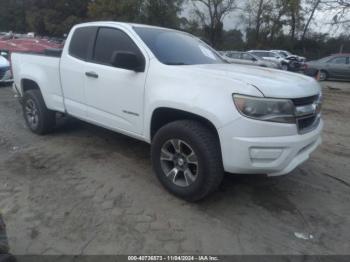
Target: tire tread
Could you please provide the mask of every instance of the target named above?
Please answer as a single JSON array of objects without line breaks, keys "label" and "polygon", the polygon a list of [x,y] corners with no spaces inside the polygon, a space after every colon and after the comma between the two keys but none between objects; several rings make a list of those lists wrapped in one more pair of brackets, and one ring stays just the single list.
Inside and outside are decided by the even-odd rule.
[{"label": "tire tread", "polygon": [[[25,92],[23,98],[23,111],[25,114],[25,110],[24,108],[26,99],[30,98],[34,100],[37,103],[38,109],[40,112],[40,121],[39,119],[40,123],[39,127],[35,130],[30,129],[35,133],[39,135],[45,135],[50,133],[54,130],[56,123],[56,112],[49,110],[46,106],[45,102],[41,93],[40,90],[34,89],[36,90],[30,90]],[[25,120],[26,118],[24,114]]]}]

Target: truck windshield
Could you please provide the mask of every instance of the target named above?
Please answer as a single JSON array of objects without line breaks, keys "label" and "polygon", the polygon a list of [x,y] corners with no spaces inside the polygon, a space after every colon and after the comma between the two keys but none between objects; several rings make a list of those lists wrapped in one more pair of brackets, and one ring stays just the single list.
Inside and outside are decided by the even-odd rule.
[{"label": "truck windshield", "polygon": [[135,27],[133,28],[160,62],[169,65],[186,65],[209,64],[213,64],[226,63],[212,48],[200,40],[188,34],[172,30],[144,27]]}]

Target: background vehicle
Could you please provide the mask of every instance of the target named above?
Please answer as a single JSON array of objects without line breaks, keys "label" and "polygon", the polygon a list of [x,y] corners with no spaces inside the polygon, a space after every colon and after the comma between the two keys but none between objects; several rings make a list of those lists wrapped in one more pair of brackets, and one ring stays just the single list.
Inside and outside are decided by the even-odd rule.
[{"label": "background vehicle", "polygon": [[290,61],[273,52],[269,51],[261,50],[250,50],[252,51],[247,51],[265,60],[271,61],[277,63],[278,63],[281,65],[281,69],[286,71],[289,69]]},{"label": "background vehicle", "polygon": [[28,38],[27,35],[19,37],[15,37],[11,35],[3,39],[0,38],[0,50],[6,51],[10,54],[13,52],[20,52],[33,53],[44,54],[45,50],[50,49],[62,49],[63,47],[63,43],[61,42],[57,42],[56,39],[51,40],[48,38]]},{"label": "background vehicle", "polygon": [[305,64],[306,58],[291,54],[290,52],[283,50],[271,50],[271,52],[273,52],[276,54],[289,61],[288,68],[289,71],[298,72],[300,72],[304,70],[305,68]]},{"label": "background vehicle", "polygon": [[217,189],[222,181],[225,171],[229,173],[283,175],[289,173],[306,160],[321,142],[321,133],[323,126],[320,113],[320,86],[315,80],[305,76],[256,67],[230,64],[226,62],[208,45],[187,33],[163,28],[112,22],[99,22],[79,25],[73,28],[69,35],[61,57],[13,53],[12,62],[15,81],[14,89],[21,97],[26,124],[32,132],[42,135],[52,131],[55,126],[56,112],[65,113],[86,121],[150,143],[152,148],[152,162],[156,175],[167,190],[179,197],[192,201],[201,199]]},{"label": "background vehicle", "polygon": [[248,65],[252,65],[277,69],[280,69],[281,67],[279,63],[275,63],[275,62],[264,60],[258,57],[253,54],[245,52],[227,51],[222,53],[224,54],[223,55],[226,60],[231,63],[243,64]]},{"label": "background vehicle", "polygon": [[307,62],[305,72],[308,75],[315,75],[315,70],[320,72],[319,76],[321,81],[324,81],[328,79],[350,80],[350,54],[336,54],[338,55],[333,55],[319,60]]},{"label": "background vehicle", "polygon": [[295,60],[302,63],[307,61],[305,57],[303,57],[296,55],[293,54],[288,51],[284,50],[271,50],[271,51],[276,53],[285,58],[291,60]]},{"label": "background vehicle", "polygon": [[11,68],[10,67],[10,62],[4,57],[7,57],[7,53],[3,51],[0,51],[0,84],[3,83],[9,83],[13,81],[12,76]]}]

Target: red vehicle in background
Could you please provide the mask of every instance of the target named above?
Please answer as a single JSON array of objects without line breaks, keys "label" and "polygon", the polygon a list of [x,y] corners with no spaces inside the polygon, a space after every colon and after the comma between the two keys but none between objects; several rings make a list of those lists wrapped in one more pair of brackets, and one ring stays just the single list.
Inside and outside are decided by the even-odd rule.
[{"label": "red vehicle in background", "polygon": [[0,36],[0,55],[2,56],[0,62],[0,83],[12,83],[11,56],[11,52],[19,52],[39,54],[44,54],[47,50],[58,49],[62,49],[64,44],[60,43],[56,40],[52,40],[48,38],[40,38],[30,37],[27,35],[15,35],[11,33]]},{"label": "red vehicle in background", "polygon": [[37,38],[15,37],[3,36],[0,40],[0,51],[4,51],[10,54],[13,52],[24,52],[41,54],[45,53],[45,50],[50,49],[61,49],[63,48],[63,44],[57,43],[47,38]]}]

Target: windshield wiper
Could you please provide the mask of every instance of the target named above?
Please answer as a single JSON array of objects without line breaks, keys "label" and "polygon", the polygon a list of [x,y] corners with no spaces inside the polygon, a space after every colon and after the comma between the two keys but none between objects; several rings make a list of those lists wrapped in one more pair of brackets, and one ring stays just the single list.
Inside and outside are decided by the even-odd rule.
[{"label": "windshield wiper", "polygon": [[164,64],[169,65],[190,65],[182,62],[181,62],[167,62]]}]

